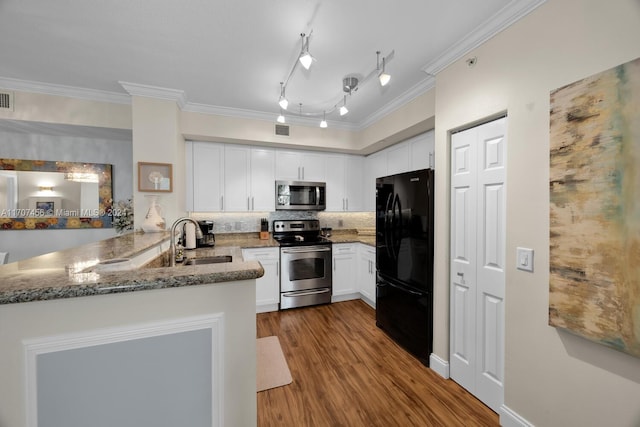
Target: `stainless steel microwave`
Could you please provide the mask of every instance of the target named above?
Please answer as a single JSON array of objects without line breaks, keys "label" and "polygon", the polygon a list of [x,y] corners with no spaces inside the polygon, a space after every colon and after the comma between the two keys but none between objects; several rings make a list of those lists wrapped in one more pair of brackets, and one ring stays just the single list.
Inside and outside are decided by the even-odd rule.
[{"label": "stainless steel microwave", "polygon": [[276,181],[275,186],[275,199],[276,210],[325,210],[326,206],[326,186],[324,182],[290,181]]}]

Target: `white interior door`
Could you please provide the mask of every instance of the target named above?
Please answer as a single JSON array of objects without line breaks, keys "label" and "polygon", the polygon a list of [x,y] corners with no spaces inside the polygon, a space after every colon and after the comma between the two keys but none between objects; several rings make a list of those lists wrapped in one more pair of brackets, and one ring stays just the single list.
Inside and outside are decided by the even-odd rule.
[{"label": "white interior door", "polygon": [[504,331],[505,259],[506,229],[505,224],[506,198],[506,117],[452,135],[451,160],[451,224],[450,335],[450,373],[452,378],[497,412],[504,401]]}]

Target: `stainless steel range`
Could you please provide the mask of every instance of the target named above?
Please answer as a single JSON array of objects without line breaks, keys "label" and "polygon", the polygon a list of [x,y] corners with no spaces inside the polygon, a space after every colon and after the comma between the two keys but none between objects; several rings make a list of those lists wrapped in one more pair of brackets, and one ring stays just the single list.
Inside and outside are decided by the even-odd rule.
[{"label": "stainless steel range", "polygon": [[332,294],[332,243],[320,235],[320,225],[318,220],[275,220],[273,224],[273,238],[279,242],[280,246],[280,310],[284,309],[330,303]]}]

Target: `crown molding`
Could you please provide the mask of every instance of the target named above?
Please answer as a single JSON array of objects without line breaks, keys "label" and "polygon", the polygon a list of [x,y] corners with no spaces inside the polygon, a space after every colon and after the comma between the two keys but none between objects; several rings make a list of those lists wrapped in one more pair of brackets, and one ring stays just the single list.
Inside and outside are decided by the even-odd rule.
[{"label": "crown molding", "polygon": [[435,75],[470,51],[476,48],[486,41],[528,14],[547,1],[545,0],[512,0],[509,4],[502,9],[494,16],[479,26],[468,35],[456,43],[433,61],[429,62],[420,69],[429,75]]},{"label": "crown molding", "polygon": [[21,91],[25,92],[67,97],[86,100],[120,104],[130,104],[130,98],[128,95],[114,92],[55,84],[49,84],[47,83],[0,77],[0,87],[11,90]]},{"label": "crown molding", "polygon": [[394,111],[400,108],[419,96],[432,89],[435,88],[435,77],[429,75],[420,82],[375,112],[360,123],[355,130],[363,130]]},{"label": "crown molding", "polygon": [[175,101],[181,110],[186,106],[186,96],[184,90],[179,90],[160,87],[129,82],[119,81],[118,83],[132,96],[139,96],[167,100]]}]

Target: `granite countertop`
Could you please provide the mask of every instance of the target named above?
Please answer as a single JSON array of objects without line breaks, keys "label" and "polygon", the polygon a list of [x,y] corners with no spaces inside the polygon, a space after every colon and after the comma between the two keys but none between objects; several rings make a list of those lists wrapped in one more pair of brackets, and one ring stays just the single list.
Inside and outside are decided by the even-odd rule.
[{"label": "granite countertop", "polygon": [[[186,258],[223,255],[232,255],[232,262],[225,263],[169,267],[164,267],[166,260],[159,255],[150,262],[132,270],[107,272],[99,270],[97,265],[102,262],[119,258],[134,258],[168,241],[170,232],[158,233],[131,233],[65,250],[55,252],[0,266],[0,304],[5,304],[137,291],[252,279],[263,277],[264,271],[258,260],[243,261],[242,248],[279,247],[278,242],[271,237],[265,240],[259,239],[259,233],[233,233],[216,235],[216,245],[211,248],[201,248],[185,251]],[[334,243],[363,243],[375,247],[375,236],[368,230],[333,230],[330,240]]]},{"label": "granite countertop", "polygon": [[224,245],[210,249],[196,256],[223,255],[232,255],[232,262],[224,263],[187,266],[138,268],[134,270],[108,272],[96,271],[96,265],[101,262],[117,258],[133,258],[167,241],[169,237],[169,232],[161,233],[132,233],[92,243],[75,248],[55,252],[0,266],[0,304],[5,304],[127,292],[252,279],[262,277],[264,270],[258,261],[244,261],[240,246]]}]

